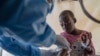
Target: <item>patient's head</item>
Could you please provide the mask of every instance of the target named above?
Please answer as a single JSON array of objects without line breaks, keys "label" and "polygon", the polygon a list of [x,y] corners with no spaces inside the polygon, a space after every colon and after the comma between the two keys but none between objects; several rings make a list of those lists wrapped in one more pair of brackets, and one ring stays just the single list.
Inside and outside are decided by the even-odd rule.
[{"label": "patient's head", "polygon": [[66,33],[72,33],[70,32],[74,31],[75,27],[76,19],[74,16],[73,12],[69,10],[65,10],[62,12],[61,13],[59,17],[60,23],[64,31],[68,32]]}]

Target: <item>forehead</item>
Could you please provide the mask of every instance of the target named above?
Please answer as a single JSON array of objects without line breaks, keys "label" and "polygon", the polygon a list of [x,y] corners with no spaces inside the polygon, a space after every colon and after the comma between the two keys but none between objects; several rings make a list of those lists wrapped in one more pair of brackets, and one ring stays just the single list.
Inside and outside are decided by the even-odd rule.
[{"label": "forehead", "polygon": [[60,17],[60,21],[65,21],[66,22],[72,20],[72,17],[69,15],[64,15]]}]

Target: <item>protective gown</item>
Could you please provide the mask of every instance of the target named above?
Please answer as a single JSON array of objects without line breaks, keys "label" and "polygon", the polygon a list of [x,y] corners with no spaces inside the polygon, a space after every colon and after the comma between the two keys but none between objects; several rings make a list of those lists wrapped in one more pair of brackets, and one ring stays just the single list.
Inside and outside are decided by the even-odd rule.
[{"label": "protective gown", "polygon": [[46,18],[47,14],[51,12],[53,8],[53,5],[54,1],[52,0],[52,1],[51,5],[47,0],[0,0],[0,46],[4,49],[13,54],[17,56],[40,56],[40,49],[37,47],[41,46],[45,46],[47,47],[54,43],[56,41],[56,37],[55,33],[49,26],[46,22]]}]

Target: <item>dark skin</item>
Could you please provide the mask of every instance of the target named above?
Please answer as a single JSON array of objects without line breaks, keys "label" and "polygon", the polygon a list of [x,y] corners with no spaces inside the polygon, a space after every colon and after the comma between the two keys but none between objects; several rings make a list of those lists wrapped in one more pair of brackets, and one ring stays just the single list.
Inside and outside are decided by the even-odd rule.
[{"label": "dark skin", "polygon": [[74,35],[78,35],[82,32],[75,27],[76,19],[75,18],[70,16],[70,15],[65,14],[65,15],[61,17],[60,23],[64,31],[70,34]]},{"label": "dark skin", "polygon": [[[68,14],[65,13],[64,15],[60,16],[60,22],[61,26],[65,32],[69,33],[67,34],[76,35],[80,35],[82,31],[78,29],[75,27],[76,19],[73,14],[72,16],[70,13]],[[92,49],[88,47],[87,46],[86,51],[88,54],[92,54]],[[63,49],[64,50],[61,54],[61,56],[67,56],[63,54],[67,53],[68,52]],[[92,34],[87,34],[86,37],[88,37]]]}]

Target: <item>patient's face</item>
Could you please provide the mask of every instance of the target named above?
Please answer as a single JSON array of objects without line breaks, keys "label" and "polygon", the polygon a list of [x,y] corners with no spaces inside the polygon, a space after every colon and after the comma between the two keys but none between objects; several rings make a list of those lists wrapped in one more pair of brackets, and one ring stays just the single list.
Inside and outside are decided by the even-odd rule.
[{"label": "patient's face", "polygon": [[75,25],[74,21],[73,17],[72,17],[69,15],[65,15],[61,17],[60,23],[64,31],[68,32],[66,33],[71,33],[75,28],[75,27],[74,23]]}]

